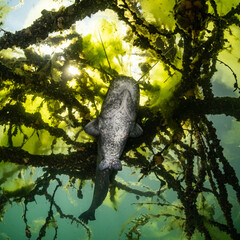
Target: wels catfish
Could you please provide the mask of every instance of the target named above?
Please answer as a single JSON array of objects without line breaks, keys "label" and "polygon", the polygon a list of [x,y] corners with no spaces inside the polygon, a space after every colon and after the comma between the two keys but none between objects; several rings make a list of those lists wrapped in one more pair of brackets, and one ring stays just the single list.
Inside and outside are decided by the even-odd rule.
[{"label": "wels catfish", "polygon": [[139,103],[139,87],[136,81],[130,77],[120,76],[112,81],[109,88],[102,106],[100,115],[95,119],[86,125],[84,129],[87,134],[98,137],[98,153],[96,175],[95,186],[92,203],[88,210],[80,215],[79,218],[88,224],[88,220],[95,220],[95,211],[103,202],[107,194],[110,181],[116,175],[117,171],[122,170],[122,166],[120,160],[121,155],[123,151],[128,137],[138,137],[143,133],[142,129],[136,122],[136,116]]}]

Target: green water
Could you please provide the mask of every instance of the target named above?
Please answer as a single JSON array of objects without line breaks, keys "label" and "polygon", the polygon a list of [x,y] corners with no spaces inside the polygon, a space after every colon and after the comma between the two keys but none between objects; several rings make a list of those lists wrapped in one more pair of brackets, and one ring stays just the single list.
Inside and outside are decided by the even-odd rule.
[{"label": "green water", "polygon": [[[108,195],[103,204],[96,211],[96,221],[89,222],[88,226],[92,234],[92,239],[101,240],[127,239],[126,234],[132,226],[131,221],[145,213],[152,213],[156,214],[162,207],[141,206],[135,205],[137,203],[161,201],[161,198],[157,196],[150,198],[129,193],[123,190],[118,190],[116,196],[117,203],[114,209]],[[64,214],[73,216],[76,218],[89,207],[92,197],[94,184],[89,179],[82,189],[83,199],[77,197],[77,184],[66,188],[69,178],[65,175],[56,176],[62,183],[62,187],[59,187],[55,193],[54,200]],[[10,198],[6,205],[5,213],[0,224],[0,239],[7,239],[18,240],[27,239],[25,232],[25,225],[23,217],[25,208],[23,200],[18,203],[12,202]],[[71,219],[60,217],[56,209],[53,206],[53,215],[56,222],[49,225],[46,229],[46,236],[42,239],[54,239],[57,230],[57,239],[62,240],[68,239],[70,240],[87,239],[87,234],[85,229],[82,225],[75,222],[71,223]],[[153,240],[164,239],[186,239],[185,235],[181,229],[176,227],[169,230],[169,223],[168,219],[163,217],[159,219],[152,219],[143,227],[138,228],[141,233],[141,239]],[[45,196],[40,196],[36,195],[35,201],[30,202],[27,206],[28,210],[26,215],[28,224],[32,235],[30,239],[38,239],[40,234],[40,230],[46,220],[50,207],[50,203]],[[124,182],[134,189],[140,190],[143,192],[148,190],[155,191],[159,190],[159,183],[153,175],[143,179],[141,183],[137,185],[139,173],[131,174],[134,170],[125,166],[122,171],[118,173],[116,180],[123,183]],[[240,226],[239,213],[239,206],[231,189],[229,187],[230,199],[234,207],[233,216],[236,226]],[[235,149],[235,152],[230,151],[231,159],[231,163],[239,177],[240,170],[238,160],[239,148],[234,148],[231,144],[231,149]],[[177,196],[173,191],[163,188],[162,196],[170,202],[177,202]],[[51,196],[58,183],[56,181],[51,181],[47,191]],[[224,220],[218,207],[216,205],[215,210],[215,215],[218,220]],[[221,126],[226,126],[221,128],[221,133],[226,128],[228,128],[227,119],[223,116]],[[43,171],[39,168],[35,169],[34,179],[41,177]],[[200,234],[195,234],[193,239],[203,239]],[[209,204],[214,203],[215,199],[209,198]],[[29,174],[26,170],[25,175]]]}]

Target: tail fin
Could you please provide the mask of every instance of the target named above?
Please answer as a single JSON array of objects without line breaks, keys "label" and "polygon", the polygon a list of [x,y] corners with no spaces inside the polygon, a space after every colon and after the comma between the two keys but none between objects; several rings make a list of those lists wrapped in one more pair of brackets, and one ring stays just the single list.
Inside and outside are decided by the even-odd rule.
[{"label": "tail fin", "polygon": [[121,160],[117,160],[113,161],[102,160],[99,165],[99,170],[102,171],[108,168],[109,169],[113,169],[117,171],[121,171],[122,169],[122,165],[120,161]]},{"label": "tail fin", "polygon": [[83,221],[84,223],[88,224],[89,219],[91,221],[96,220],[95,215],[95,211],[90,211],[88,210],[84,212],[79,216],[79,219]]}]

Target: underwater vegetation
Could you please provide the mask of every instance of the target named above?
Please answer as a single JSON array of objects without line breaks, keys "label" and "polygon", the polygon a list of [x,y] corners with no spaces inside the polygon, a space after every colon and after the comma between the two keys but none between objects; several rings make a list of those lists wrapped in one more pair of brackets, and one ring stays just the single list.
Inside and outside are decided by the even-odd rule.
[{"label": "underwater vegetation", "polygon": [[[6,1],[0,1],[0,184],[0,229],[9,208],[16,203],[23,207],[22,219],[26,238],[44,239],[51,231],[53,239],[61,239],[59,233],[63,227],[60,223],[60,219],[65,219],[84,235],[83,239],[90,239],[95,235],[90,226],[77,218],[84,209],[74,208],[74,214],[66,207],[89,197],[85,190],[91,180],[95,181],[95,175],[97,156],[97,140],[86,134],[83,130],[86,125],[100,114],[101,107],[111,81],[121,75],[131,77],[138,81],[140,92],[140,104],[137,114],[137,121],[144,131],[141,137],[134,139],[128,139],[121,158],[124,169],[128,169],[130,174],[135,176],[135,183],[117,178],[110,184],[108,197],[115,211],[118,207],[119,193],[135,195],[130,207],[140,210],[140,214],[131,215],[124,223],[120,222],[121,228],[118,239],[146,239],[146,232],[153,234],[151,239],[158,239],[179,230],[183,239],[231,239],[236,240],[240,239],[239,216],[240,192],[238,163],[232,159],[232,151],[239,152],[240,88],[239,84],[240,68],[239,46],[240,42],[240,3],[236,0],[82,0],[70,1],[52,0],[51,2],[58,3],[60,7],[49,10],[42,8],[41,15],[24,28],[12,33],[3,23],[9,14],[17,9],[8,6]],[[230,136],[221,136],[212,117],[216,120],[220,115],[231,120]],[[44,218],[32,219],[33,206],[38,205],[40,198],[49,204]],[[214,88],[218,84],[225,87],[231,94],[217,95]],[[62,191],[68,194],[68,201],[62,205],[58,202]],[[0,237],[8,239],[8,235],[2,231]],[[145,184],[154,179],[155,186]],[[76,199],[71,197],[72,192],[76,194]]]}]

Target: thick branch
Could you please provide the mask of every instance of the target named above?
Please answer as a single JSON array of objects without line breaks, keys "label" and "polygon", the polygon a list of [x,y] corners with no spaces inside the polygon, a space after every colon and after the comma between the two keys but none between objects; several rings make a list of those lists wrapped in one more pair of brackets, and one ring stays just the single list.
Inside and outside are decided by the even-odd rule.
[{"label": "thick branch", "polygon": [[209,100],[184,100],[180,103],[178,108],[175,112],[174,117],[179,119],[179,117],[183,119],[187,118],[191,115],[195,115],[208,114],[215,115],[224,114],[227,116],[231,116],[235,118],[239,121],[240,119],[240,98],[226,97],[216,97]]},{"label": "thick branch", "polygon": [[34,155],[27,152],[19,148],[0,147],[0,152],[1,160],[7,162],[11,162],[23,165],[28,165],[36,167],[47,167],[52,168],[60,174],[66,174],[70,176],[74,176],[83,179],[87,179],[91,178],[95,175],[96,159],[96,154],[97,152],[96,145],[92,143],[87,143],[89,144],[85,144],[85,148],[80,151],[71,153],[67,155],[62,154],[40,155]]},{"label": "thick branch", "polygon": [[9,32],[5,32],[4,36],[0,40],[0,50],[9,48],[15,46],[22,47],[20,48],[25,48],[32,44],[34,44],[42,40],[47,38],[49,33],[66,29],[69,29],[77,20],[81,20],[88,16],[95,13],[100,10],[105,10],[108,6],[111,1],[105,0],[84,0],[80,1],[75,1],[75,3],[70,6],[66,8],[60,8],[58,12],[53,12],[45,10],[42,11],[42,16],[38,19],[29,27],[22,30],[18,31],[14,34]]}]

